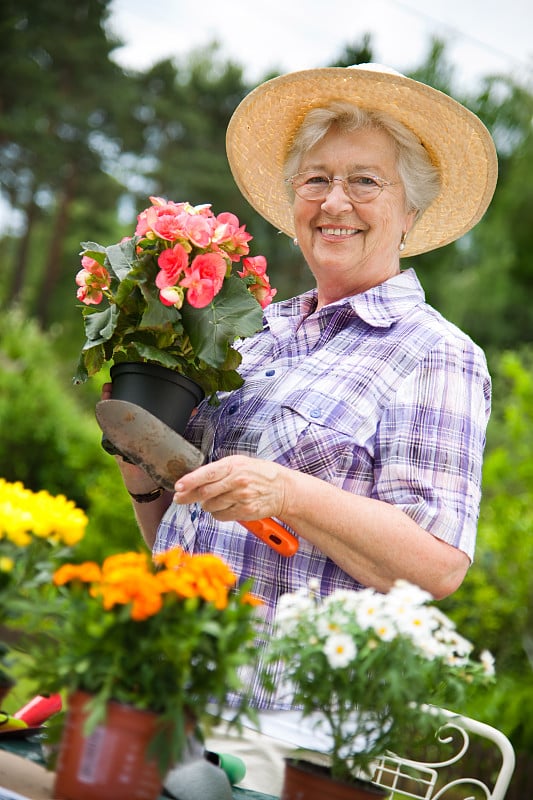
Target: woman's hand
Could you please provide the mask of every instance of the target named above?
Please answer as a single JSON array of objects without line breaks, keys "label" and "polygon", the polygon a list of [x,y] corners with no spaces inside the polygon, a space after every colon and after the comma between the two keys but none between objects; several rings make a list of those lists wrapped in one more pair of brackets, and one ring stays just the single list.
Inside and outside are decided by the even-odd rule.
[{"label": "woman's hand", "polygon": [[404,578],[428,590],[438,599],[454,591],[461,582],[469,566],[468,556],[424,530],[398,507],[382,501],[349,493],[313,476],[289,469],[273,462],[242,456],[231,456],[203,466],[178,480],[175,487],[174,502],[181,503],[197,502],[219,521],[252,520],[275,517],[290,526],[299,536],[313,544],[362,584],[387,592],[397,578]]},{"label": "woman's hand", "polygon": [[180,478],[175,487],[174,502],[181,504],[197,502],[218,521],[245,520],[256,520],[271,516],[280,517],[283,513],[285,502],[285,483],[283,474],[287,469],[273,462],[246,456],[237,455],[227,457],[203,466]]},{"label": "woman's hand", "polygon": [[111,399],[112,393],[112,382],[108,382],[103,384],[101,394],[101,400],[107,400]]},{"label": "woman's hand", "polygon": [[[127,461],[119,455],[115,455],[115,459],[121,473],[127,490],[131,493],[142,494],[147,493],[158,487],[153,480],[142,468]],[[101,400],[107,400],[111,399],[112,382],[103,383],[101,394]]]}]

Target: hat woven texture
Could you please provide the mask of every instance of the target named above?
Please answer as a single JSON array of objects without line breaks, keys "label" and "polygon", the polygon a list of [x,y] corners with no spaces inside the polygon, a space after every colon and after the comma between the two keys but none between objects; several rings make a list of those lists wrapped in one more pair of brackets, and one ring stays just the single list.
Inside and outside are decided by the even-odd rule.
[{"label": "hat woven texture", "polygon": [[299,71],[277,77],[260,85],[244,98],[235,111],[228,126],[226,141],[228,159],[235,181],[246,199],[258,212],[278,229],[294,237],[292,206],[284,181],[283,165],[296,133],[308,111],[336,100],[350,102],[365,109],[385,112],[397,119],[417,135],[440,172],[441,189],[436,199],[421,216],[409,234],[402,257],[426,252],[454,241],[473,227],[484,214],[494,193],[497,176],[497,159],[494,144],[488,131],[478,117],[447,95],[424,84],[396,73],[378,71],[369,64],[367,69],[356,67],[334,67]]}]

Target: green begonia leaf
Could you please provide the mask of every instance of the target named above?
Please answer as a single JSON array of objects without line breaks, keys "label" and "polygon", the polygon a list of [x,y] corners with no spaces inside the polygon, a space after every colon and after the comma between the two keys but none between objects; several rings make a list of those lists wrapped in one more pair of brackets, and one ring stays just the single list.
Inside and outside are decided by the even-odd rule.
[{"label": "green begonia leaf", "polygon": [[254,298],[238,278],[232,276],[225,281],[220,292],[209,305],[201,309],[184,306],[182,310],[182,317],[197,357],[213,367],[218,367],[225,361],[228,350],[228,339],[250,336],[262,328],[262,309]]}]

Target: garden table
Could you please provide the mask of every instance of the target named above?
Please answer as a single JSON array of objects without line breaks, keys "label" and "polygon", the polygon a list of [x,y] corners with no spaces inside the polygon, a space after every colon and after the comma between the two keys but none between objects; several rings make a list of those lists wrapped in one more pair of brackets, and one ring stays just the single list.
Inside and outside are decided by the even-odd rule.
[{"label": "garden table", "polygon": [[[0,800],[2,800],[2,788],[9,789],[33,800],[52,800],[52,791],[54,779],[53,773],[45,769],[42,757],[40,743],[34,740],[18,739],[5,737],[0,739]],[[233,800],[277,800],[272,796],[237,787],[233,787]]]}]

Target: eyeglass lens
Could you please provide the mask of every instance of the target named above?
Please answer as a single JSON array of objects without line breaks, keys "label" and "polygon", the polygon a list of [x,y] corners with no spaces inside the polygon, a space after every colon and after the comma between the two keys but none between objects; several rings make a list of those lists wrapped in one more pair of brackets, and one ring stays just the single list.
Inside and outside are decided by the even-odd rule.
[{"label": "eyeglass lens", "polygon": [[368,202],[374,199],[380,194],[386,183],[381,183],[376,177],[357,173],[349,175],[344,178],[336,177],[331,178],[325,174],[317,173],[301,173],[290,179],[295,192],[304,199],[317,200],[325,199],[333,187],[335,181],[341,182],[345,193],[352,199],[358,202]]}]

